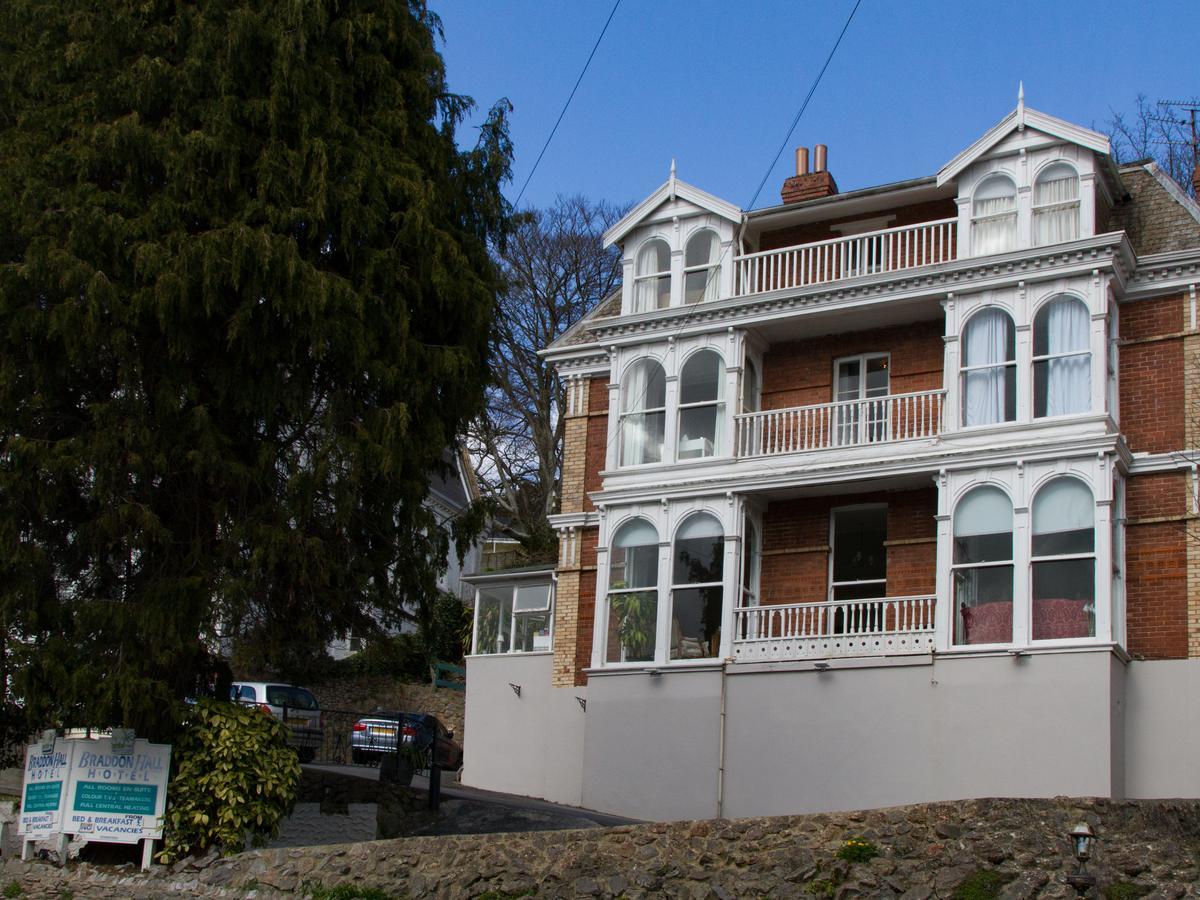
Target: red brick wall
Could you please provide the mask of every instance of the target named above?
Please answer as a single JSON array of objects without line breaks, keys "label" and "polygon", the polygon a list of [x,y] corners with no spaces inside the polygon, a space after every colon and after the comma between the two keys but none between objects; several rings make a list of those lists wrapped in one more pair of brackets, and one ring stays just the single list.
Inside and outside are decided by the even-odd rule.
[{"label": "red brick wall", "polygon": [[[605,468],[607,452],[608,405],[609,401],[607,376],[592,377],[589,382],[588,413],[586,448],[586,466],[584,484],[585,492],[599,491],[602,487],[601,471]],[[591,511],[595,508],[591,500],[585,495],[583,505],[585,510]]]},{"label": "red brick wall", "polygon": [[764,357],[762,369],[762,410],[831,402],[833,398],[833,365],[835,359],[860,353],[891,352],[890,392],[894,394],[940,389],[943,385],[943,321],[937,320],[881,329],[833,335],[773,345]]},{"label": "red brick wall", "polygon": [[[1183,521],[1178,520],[1186,511],[1187,484],[1183,473],[1164,473],[1132,477],[1126,485],[1126,543],[1127,649],[1132,655],[1151,659],[1182,658],[1187,657],[1187,532]],[[1173,521],[1152,521],[1165,518]]]},{"label": "red brick wall", "polygon": [[936,491],[933,487],[920,490],[820,497],[781,501],[770,504],[763,518],[763,550],[760,603],[771,604],[826,600],[828,591],[830,513],[833,508],[862,503],[886,503],[888,508],[887,595],[894,596],[933,594],[936,580]]},{"label": "red brick wall", "polygon": [[586,685],[587,677],[582,670],[591,666],[591,660],[595,613],[597,549],[598,541],[598,526],[581,530],[580,562],[581,566],[578,611],[578,623],[576,635],[575,678],[576,685]]},{"label": "red brick wall", "polygon": [[757,247],[761,251],[843,237],[841,233],[833,230],[831,226],[844,224],[863,219],[874,219],[885,216],[895,216],[895,220],[885,227],[897,227],[949,218],[957,216],[957,206],[952,198],[848,217],[825,220],[763,233]]},{"label": "red brick wall", "polygon": [[1183,339],[1180,333],[1183,327],[1183,297],[1172,297],[1124,304],[1120,308],[1120,359],[1119,382],[1121,429],[1133,451],[1162,452],[1183,449],[1185,424]]}]

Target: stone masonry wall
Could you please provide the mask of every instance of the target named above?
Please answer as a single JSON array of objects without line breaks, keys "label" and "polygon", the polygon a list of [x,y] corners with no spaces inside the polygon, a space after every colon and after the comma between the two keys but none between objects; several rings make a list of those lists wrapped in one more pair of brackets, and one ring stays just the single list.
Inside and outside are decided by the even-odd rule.
[{"label": "stone masonry wall", "polygon": [[[314,886],[374,889],[389,897],[426,898],[538,897],[543,898],[759,898],[763,897],[888,898],[923,900],[956,896],[1016,900],[1074,897],[1064,877],[1076,867],[1065,835],[1077,822],[1086,821],[1101,837],[1088,868],[1099,884],[1090,896],[1174,898],[1197,895],[1200,801],[1117,801],[1058,798],[1054,800],[983,800],[822,815],[635,825],[596,830],[413,838],[286,850],[255,851],[220,860],[210,858],[143,875],[82,865],[60,870],[45,863],[0,862],[0,882],[17,885],[27,898],[57,898],[67,892],[91,898],[214,897],[280,897],[307,894]],[[879,854],[864,863],[839,859],[837,853],[851,837],[866,840]]]},{"label": "stone masonry wall", "polygon": [[339,679],[309,686],[322,708],[363,712],[379,709],[396,710],[434,715],[461,742],[464,738],[464,716],[465,692],[446,688],[435,688],[429,685],[405,683],[385,676],[365,676],[358,678]]}]

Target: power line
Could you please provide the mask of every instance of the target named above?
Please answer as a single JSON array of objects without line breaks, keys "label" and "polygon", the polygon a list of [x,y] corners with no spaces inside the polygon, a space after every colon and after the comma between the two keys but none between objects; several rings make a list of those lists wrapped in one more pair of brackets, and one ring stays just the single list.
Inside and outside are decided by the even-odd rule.
[{"label": "power line", "polygon": [[616,0],[610,13],[561,111],[514,203],[513,208],[518,206],[528,185],[537,169],[571,102],[622,0]]},{"label": "power line", "polygon": [[752,208],[784,150],[790,142],[793,133],[839,47],[862,1],[857,0],[824,63],[810,87],[781,144],[757,188],[753,197],[747,206],[747,210]]}]

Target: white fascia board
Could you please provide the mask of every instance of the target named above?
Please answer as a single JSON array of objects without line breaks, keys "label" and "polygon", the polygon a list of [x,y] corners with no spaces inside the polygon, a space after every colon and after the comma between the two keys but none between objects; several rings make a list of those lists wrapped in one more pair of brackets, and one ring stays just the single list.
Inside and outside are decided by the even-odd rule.
[{"label": "white fascia board", "polygon": [[1028,127],[1080,146],[1106,156],[1110,154],[1109,139],[1104,135],[1021,105],[1012,111],[969,147],[950,160],[937,174],[937,183],[939,187],[954,179],[1016,129]]},{"label": "white fascia board", "polygon": [[603,240],[606,249],[621,241],[624,237],[652,214],[655,209],[672,198],[680,198],[732,222],[740,223],[742,216],[741,209],[702,190],[672,177],[604,233]]},{"label": "white fascia board", "polygon": [[550,514],[547,518],[552,528],[559,530],[565,528],[584,528],[599,525],[599,514],[595,511],[582,511],[570,513]]},{"label": "white fascia board", "polygon": [[1200,247],[1141,256],[1137,259],[1136,266],[1119,298],[1120,303],[1151,298],[1196,287],[1200,282]]}]

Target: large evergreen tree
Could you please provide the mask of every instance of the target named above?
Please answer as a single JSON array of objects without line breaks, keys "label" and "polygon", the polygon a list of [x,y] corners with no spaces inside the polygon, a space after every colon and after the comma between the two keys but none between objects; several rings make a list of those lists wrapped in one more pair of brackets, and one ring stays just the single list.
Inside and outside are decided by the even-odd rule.
[{"label": "large evergreen tree", "polygon": [[446,540],[422,506],[429,473],[480,407],[498,280],[487,247],[503,234],[510,149],[501,108],[494,109],[474,150],[458,151],[454,132],[470,102],[448,93],[435,39],[439,23],[419,0],[7,0],[0,7],[0,484],[0,607],[11,693],[24,703],[29,723],[126,724],[154,737],[170,733],[177,702],[212,674],[218,629],[253,628],[273,659],[319,646],[338,630],[362,624],[367,608],[393,613],[404,597],[431,597]]}]

